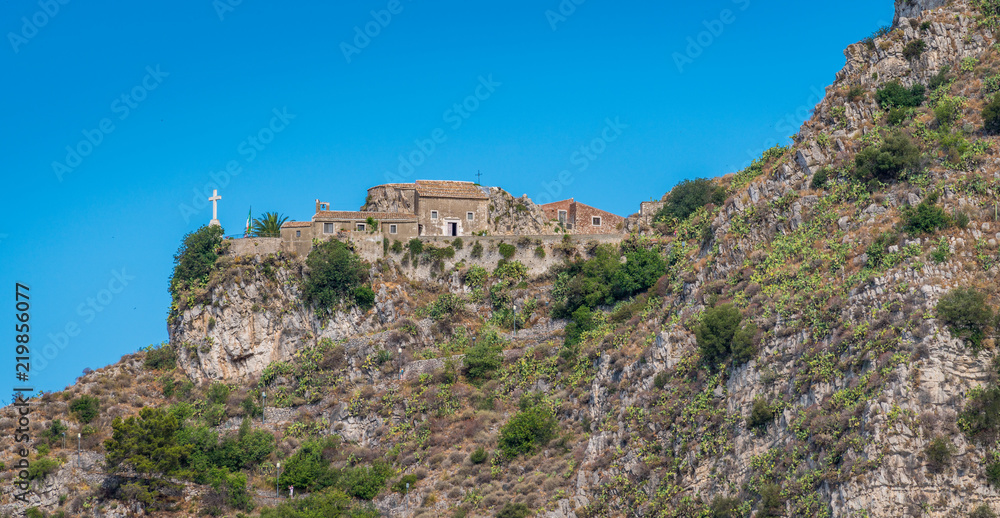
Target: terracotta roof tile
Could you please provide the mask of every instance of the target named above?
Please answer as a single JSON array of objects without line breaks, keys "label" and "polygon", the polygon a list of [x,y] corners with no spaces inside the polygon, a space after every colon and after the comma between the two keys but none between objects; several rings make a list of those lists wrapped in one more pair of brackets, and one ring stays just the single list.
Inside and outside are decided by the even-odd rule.
[{"label": "terracotta roof tile", "polygon": [[281,228],[304,228],[311,227],[312,222],[306,222],[290,221],[283,224]]},{"label": "terracotta roof tile", "polygon": [[373,212],[347,211],[320,211],[315,214],[314,221],[318,219],[340,219],[363,220],[371,217],[377,220],[393,220],[416,221],[417,217],[413,214],[399,213]]},{"label": "terracotta roof tile", "polygon": [[482,191],[480,187],[471,182],[445,181],[416,180],[416,190],[418,195],[426,197],[478,199],[488,200],[489,196]]}]

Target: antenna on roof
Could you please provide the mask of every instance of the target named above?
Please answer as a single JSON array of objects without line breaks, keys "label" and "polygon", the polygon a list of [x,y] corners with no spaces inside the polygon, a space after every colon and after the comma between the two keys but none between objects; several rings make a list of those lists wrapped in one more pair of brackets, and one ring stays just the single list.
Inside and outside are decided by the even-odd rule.
[{"label": "antenna on roof", "polygon": [[477,170],[477,184],[481,185],[481,175],[482,177],[481,171]]}]

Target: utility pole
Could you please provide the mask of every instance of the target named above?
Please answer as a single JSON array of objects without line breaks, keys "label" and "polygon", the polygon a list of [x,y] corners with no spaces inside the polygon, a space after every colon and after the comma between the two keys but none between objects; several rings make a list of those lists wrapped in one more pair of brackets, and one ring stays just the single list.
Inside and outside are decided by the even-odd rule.
[{"label": "utility pole", "polygon": [[516,304],[513,304],[513,321],[514,337],[516,340],[517,324],[517,308]]},{"label": "utility pole", "polygon": [[265,424],[266,404],[266,390],[262,390],[262,426],[266,425]]},{"label": "utility pole", "polygon": [[280,474],[281,472],[280,467],[280,463],[279,461],[276,465],[277,469],[276,486],[276,498],[280,498]]},{"label": "utility pole", "polygon": [[78,433],[78,441],[77,462],[77,469],[81,468],[81,462],[80,458],[81,452],[81,435],[82,434]]},{"label": "utility pole", "polygon": [[400,382],[402,380],[403,368],[403,359],[402,355],[403,351],[400,345],[397,349],[398,353],[399,365],[399,378]]}]

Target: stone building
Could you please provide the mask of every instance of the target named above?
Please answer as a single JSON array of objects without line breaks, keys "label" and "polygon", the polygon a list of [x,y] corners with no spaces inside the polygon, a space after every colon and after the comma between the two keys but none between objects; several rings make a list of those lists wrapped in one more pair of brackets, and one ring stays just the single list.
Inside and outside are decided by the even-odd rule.
[{"label": "stone building", "polygon": [[576,201],[572,198],[570,199],[543,205],[542,209],[551,220],[557,221],[570,232],[576,234],[622,234],[626,232],[624,226],[625,218]]},{"label": "stone building", "polygon": [[287,222],[282,226],[281,235],[284,248],[302,254],[308,254],[312,247],[313,239],[346,238],[357,238],[376,237],[380,240],[384,238],[395,240],[406,241],[418,235],[417,217],[412,214],[391,212],[355,211],[330,211],[328,203],[317,200],[315,214],[310,222]]},{"label": "stone building", "polygon": [[418,236],[467,236],[488,231],[488,211],[490,198],[487,189],[470,182],[418,180],[411,184],[386,184],[370,188],[364,210],[382,210],[413,214],[417,217]]}]

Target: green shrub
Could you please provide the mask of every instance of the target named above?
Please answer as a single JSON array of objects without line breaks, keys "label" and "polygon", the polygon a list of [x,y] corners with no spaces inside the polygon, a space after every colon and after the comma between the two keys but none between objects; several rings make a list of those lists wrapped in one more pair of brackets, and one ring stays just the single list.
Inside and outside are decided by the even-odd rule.
[{"label": "green shrub", "polygon": [[881,108],[886,109],[893,107],[917,107],[924,103],[925,97],[925,87],[919,83],[915,84],[908,89],[904,87],[897,80],[884,85],[876,91],[876,100]]},{"label": "green shrub", "polygon": [[430,306],[427,316],[436,321],[441,321],[452,318],[464,311],[465,304],[461,297],[450,293],[444,293],[437,298]]},{"label": "green shrub", "polygon": [[314,493],[287,501],[275,508],[263,509],[259,518],[377,518],[382,515],[368,504],[364,507],[358,507],[346,493],[336,489],[330,489]]},{"label": "green shrub", "polygon": [[422,241],[418,238],[412,238],[408,243],[408,247],[411,257],[415,258],[423,253],[424,245]]},{"label": "green shrub", "polygon": [[903,53],[904,58],[911,61],[920,57],[920,55],[927,49],[927,44],[921,39],[917,39],[909,42],[904,46]]},{"label": "green shrub", "polygon": [[520,455],[528,455],[534,452],[537,448],[545,445],[554,437],[557,429],[557,420],[546,404],[539,402],[530,403],[526,397],[522,402],[522,409],[500,429],[499,448],[506,458],[512,459]]},{"label": "green shrub", "polygon": [[503,344],[495,331],[490,330],[480,336],[473,347],[468,349],[464,358],[464,365],[466,377],[474,384],[491,378],[502,364],[502,356]]},{"label": "green shrub", "polygon": [[371,286],[364,284],[355,288],[353,294],[353,298],[354,302],[361,310],[366,311],[374,306],[376,295]]},{"label": "green shrub", "polygon": [[988,482],[995,487],[1000,488],[1000,460],[986,464],[986,469],[985,471]]},{"label": "green shrub", "polygon": [[364,500],[373,500],[385,486],[387,480],[395,473],[391,467],[382,463],[377,463],[371,466],[363,467],[344,468],[342,475],[343,479],[340,485],[348,495]]},{"label": "green shrub", "polygon": [[515,254],[517,250],[516,246],[510,244],[504,243],[500,243],[498,247],[499,252],[502,257],[506,260],[511,259]]},{"label": "green shrub", "polygon": [[934,114],[939,125],[949,125],[961,117],[963,105],[962,99],[951,97],[945,97],[937,102],[939,103],[934,107]]},{"label": "green shrub", "polygon": [[815,173],[811,182],[811,189],[821,189],[825,188],[829,179],[829,175],[830,171],[828,167],[823,167]]},{"label": "green shrub", "polygon": [[28,480],[43,480],[48,476],[55,473],[61,464],[58,459],[47,457],[40,457],[32,462],[28,468]]},{"label": "green shrub", "polygon": [[172,346],[168,343],[164,342],[157,346],[151,346],[147,348],[144,365],[145,369],[170,371],[176,367],[177,356]]},{"label": "green shrub", "polygon": [[463,249],[464,243],[463,239],[459,237],[457,238],[456,238],[452,241],[451,245],[455,250],[459,250]]},{"label": "green shrub", "polygon": [[413,474],[403,476],[391,486],[391,490],[395,492],[406,494],[415,487],[418,480],[417,476]]},{"label": "green shrub", "polygon": [[985,294],[973,288],[956,288],[940,298],[936,308],[938,317],[949,329],[953,335],[964,340],[968,340],[974,349],[978,349],[986,335],[986,331],[995,321],[994,311],[987,305]]},{"label": "green shrub", "polygon": [[69,404],[69,409],[79,422],[86,424],[90,423],[99,415],[100,407],[100,401],[96,397],[88,395],[83,395]]},{"label": "green shrub", "polygon": [[742,315],[731,303],[707,309],[702,315],[701,322],[694,329],[703,364],[714,370],[721,363],[730,357],[735,365],[739,365],[750,360],[756,352],[754,347],[753,339],[757,329],[751,324],[744,324]]},{"label": "green shrub", "polygon": [[54,419],[50,424],[49,428],[43,432],[43,437],[47,440],[49,444],[55,444],[62,439],[63,434],[69,430],[69,427],[63,423],[60,419]]},{"label": "green shrub", "polygon": [[983,121],[983,128],[986,133],[992,134],[996,134],[1000,133],[1000,95],[994,95],[993,99],[984,107],[981,114]]},{"label": "green shrub", "polygon": [[720,496],[716,496],[711,503],[708,518],[739,518],[741,515],[739,511],[739,507],[741,502],[738,498]]},{"label": "green shrub", "polygon": [[951,255],[950,246],[947,239],[945,237],[941,237],[938,241],[938,243],[934,250],[930,254],[933,261],[938,264],[946,262]]},{"label": "green shrub", "polygon": [[248,511],[254,508],[253,498],[247,488],[247,476],[242,473],[230,473],[228,469],[213,468],[207,475],[207,481],[212,488],[214,494],[221,498],[229,508]]},{"label": "green shrub", "polygon": [[699,178],[694,180],[685,180],[676,185],[666,196],[664,205],[654,216],[654,221],[667,221],[671,219],[684,220],[700,208],[710,204],[720,205],[726,200],[726,192],[724,188],[718,185],[710,179]]},{"label": "green shrub", "polygon": [[751,412],[746,423],[747,428],[751,430],[761,430],[767,427],[776,418],[776,409],[763,398],[756,398],[753,402]]},{"label": "green shrub", "polygon": [[982,504],[974,510],[968,514],[969,518],[997,518],[997,514],[986,504]]},{"label": "green shrub", "polygon": [[666,264],[659,252],[643,249],[639,249],[625,254],[626,262],[615,270],[612,276],[612,294],[616,300],[620,300],[628,298],[645,291],[654,286],[657,281],[666,271]]},{"label": "green shrub", "polygon": [[225,405],[228,401],[231,390],[229,386],[220,382],[211,384],[206,394],[206,397],[209,402],[213,404],[220,404]]},{"label": "green shrub", "polygon": [[990,386],[984,389],[973,389],[966,406],[959,416],[960,427],[968,438],[985,445],[991,445],[1000,438],[1000,387]]},{"label": "green shrub", "polygon": [[479,447],[471,454],[469,458],[471,463],[477,465],[482,464],[488,460],[488,455],[484,448]]},{"label": "green shrub", "polygon": [[920,24],[920,30],[923,31],[929,30],[933,24],[929,21],[925,21]]},{"label": "green shrub", "polygon": [[910,108],[894,108],[889,109],[886,120],[890,126],[898,126],[904,123],[911,115],[913,110]]},{"label": "green shrub", "polygon": [[44,512],[37,507],[32,507],[25,510],[25,518],[46,518]]},{"label": "green shrub", "polygon": [[510,284],[516,284],[526,279],[528,274],[528,270],[526,266],[519,261],[507,261],[500,264],[492,274],[499,280],[504,281]]},{"label": "green shrub", "polygon": [[544,259],[546,256],[546,252],[544,246],[540,245],[539,245],[535,248],[534,253],[535,257]]},{"label": "green shrub", "polygon": [[174,257],[174,269],[170,284],[170,293],[176,300],[179,293],[207,280],[218,258],[219,250],[222,243],[223,229],[218,226],[204,226],[195,231],[185,235],[181,245]]},{"label": "green shrub", "polygon": [[858,85],[852,85],[848,90],[847,94],[846,94],[848,101],[853,102],[858,100],[862,98],[867,91],[862,86]]},{"label": "green shrub", "polygon": [[572,319],[565,329],[565,344],[571,346],[581,342],[583,334],[598,328],[598,321],[595,319],[593,311],[587,306],[580,306],[572,315]]},{"label": "green shrub", "polygon": [[669,380],[670,376],[666,371],[661,371],[655,375],[654,380],[654,386],[658,389],[663,389],[666,385]]},{"label": "green shrub", "polygon": [[484,287],[489,274],[486,269],[479,265],[472,265],[466,272],[464,276],[464,281],[466,285],[474,289]]},{"label": "green shrub", "polygon": [[759,492],[761,499],[758,506],[758,517],[779,517],[784,515],[785,507],[785,502],[781,495],[781,488],[778,484],[766,483],[761,486]]},{"label": "green shrub", "polygon": [[924,454],[927,461],[928,469],[933,472],[940,472],[951,464],[951,458],[954,452],[954,447],[950,440],[942,436],[938,436],[932,440],[924,450]]},{"label": "green shrub", "polygon": [[508,503],[496,514],[496,518],[525,518],[530,514],[530,510],[526,504],[520,503]]},{"label": "green shrub", "polygon": [[930,195],[915,208],[911,207],[905,207],[901,210],[904,221],[903,229],[912,235],[927,234],[933,233],[941,229],[946,229],[952,225],[952,219],[942,208],[936,205],[937,199],[937,195]]},{"label": "green shrub", "polygon": [[356,289],[366,282],[369,276],[368,266],[342,242],[332,239],[319,245],[311,251],[306,260],[308,271],[303,287],[303,297],[305,301],[320,310],[330,310],[346,299],[353,300],[357,295]]},{"label": "green shrub", "polygon": [[871,181],[890,182],[900,179],[906,172],[916,170],[920,164],[920,150],[907,135],[899,131],[895,131],[885,137],[884,142],[878,146],[870,146],[857,153],[855,157],[855,177],[862,181]]},{"label": "green shrub", "polygon": [[932,76],[928,83],[928,89],[932,91],[936,90],[941,87],[947,85],[951,81],[951,77],[948,75],[950,71],[950,65],[944,65],[936,75]]},{"label": "green shrub", "polygon": [[470,257],[477,259],[481,258],[483,253],[483,246],[481,242],[477,240],[474,244],[470,253]]},{"label": "green shrub", "polygon": [[398,240],[394,240],[390,248],[391,251],[396,254],[399,254],[403,252],[404,248],[403,244]]}]

